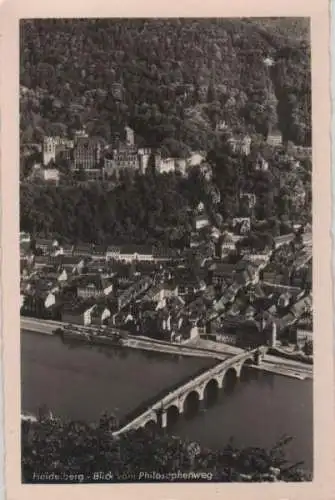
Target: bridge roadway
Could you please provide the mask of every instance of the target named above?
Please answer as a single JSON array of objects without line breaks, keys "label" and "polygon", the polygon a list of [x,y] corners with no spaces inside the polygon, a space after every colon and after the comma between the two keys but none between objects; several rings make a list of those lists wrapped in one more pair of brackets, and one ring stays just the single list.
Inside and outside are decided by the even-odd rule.
[{"label": "bridge roadway", "polygon": [[177,387],[166,391],[164,395],[160,396],[151,404],[146,403],[144,409],[143,406],[128,417],[129,422],[122,425],[113,435],[117,436],[131,430],[143,427],[149,424],[157,425],[164,428],[168,425],[169,415],[174,417],[183,413],[192,399],[198,404],[205,400],[206,394],[210,387],[222,388],[226,378],[234,381],[239,378],[244,365],[261,365],[266,348],[260,347],[255,349],[236,355],[219,363],[215,366],[204,371]]}]

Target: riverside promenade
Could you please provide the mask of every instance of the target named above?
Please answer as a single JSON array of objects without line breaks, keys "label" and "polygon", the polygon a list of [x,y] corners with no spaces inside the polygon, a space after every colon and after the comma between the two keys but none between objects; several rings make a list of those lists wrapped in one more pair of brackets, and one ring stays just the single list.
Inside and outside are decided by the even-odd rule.
[{"label": "riverside promenade", "polygon": [[[222,343],[201,339],[182,344],[172,344],[168,342],[160,341],[142,336],[136,336],[128,335],[124,345],[129,348],[184,356],[207,357],[215,358],[219,361],[223,361],[244,352],[244,349]],[[254,368],[268,372],[280,375],[301,379],[313,379],[313,366],[305,363],[276,356],[270,355],[266,353],[263,359],[262,365]],[[60,322],[27,317],[21,317],[21,330],[30,331],[47,335],[53,335],[56,329],[64,327],[64,323]]]}]

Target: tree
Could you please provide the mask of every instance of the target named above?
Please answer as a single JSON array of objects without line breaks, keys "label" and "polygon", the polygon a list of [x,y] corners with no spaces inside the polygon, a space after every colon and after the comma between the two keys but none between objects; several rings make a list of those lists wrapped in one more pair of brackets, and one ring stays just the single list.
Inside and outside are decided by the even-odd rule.
[{"label": "tree", "polygon": [[[310,480],[310,474],[301,468],[301,463],[289,464],[285,455],[285,448],[292,439],[287,437],[283,439],[270,449],[251,447],[238,449],[232,440],[221,450],[202,449],[197,443],[192,443],[158,432],[157,427],[133,430],[114,438],[111,434],[116,425],[122,426],[126,422],[118,419],[114,415],[102,414],[98,422],[92,424],[76,421],[65,421],[51,416],[45,408],[36,422],[21,420],[22,475],[24,483],[36,482],[36,467],[46,474],[53,473],[61,476],[70,471],[76,470],[79,482],[84,475],[92,477],[95,472],[106,472],[120,478],[124,475],[138,477],[141,472],[158,471],[162,474],[198,472],[207,471],[208,477],[215,481],[227,482],[244,481],[250,482],[269,481],[303,481]],[[106,476],[102,482],[110,480]]]}]

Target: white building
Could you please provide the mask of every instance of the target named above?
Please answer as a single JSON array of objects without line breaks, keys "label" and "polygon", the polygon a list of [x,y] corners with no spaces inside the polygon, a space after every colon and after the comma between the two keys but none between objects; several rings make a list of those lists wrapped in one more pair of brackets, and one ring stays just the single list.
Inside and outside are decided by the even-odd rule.
[{"label": "white building", "polygon": [[60,174],[58,170],[59,169],[51,168],[44,168],[40,165],[35,165],[32,170],[31,174],[30,175],[30,179],[33,180],[39,179],[44,182],[51,182],[57,184],[58,184],[60,178]]},{"label": "white building", "polygon": [[187,161],[188,166],[191,167],[197,166],[201,164],[205,159],[205,156],[202,154],[198,152],[193,152],[190,156]]},{"label": "white building", "polygon": [[27,242],[28,244],[31,240],[30,234],[26,232],[20,232],[20,243]]},{"label": "white building", "polygon": [[197,230],[201,229],[210,225],[210,222],[208,218],[205,214],[202,214],[195,217],[195,229]]},{"label": "white building", "polygon": [[155,161],[155,167],[158,172],[162,174],[163,173],[175,172],[175,159],[173,158],[166,158],[164,159],[159,156],[156,156]]},{"label": "white building", "polygon": [[153,248],[149,246],[137,245],[125,245],[123,246],[112,246],[107,248],[106,255],[106,259],[114,259],[128,262],[137,261],[154,261]]}]

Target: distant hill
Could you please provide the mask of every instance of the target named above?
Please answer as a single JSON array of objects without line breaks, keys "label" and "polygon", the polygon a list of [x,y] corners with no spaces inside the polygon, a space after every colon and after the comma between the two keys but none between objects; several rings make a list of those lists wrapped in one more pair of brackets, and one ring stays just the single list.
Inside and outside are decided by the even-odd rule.
[{"label": "distant hill", "polygon": [[[284,139],[310,146],[311,136],[311,101],[309,27],[307,19],[280,18],[266,19],[223,19],[175,19],[81,20],[47,19],[21,22],[21,84],[32,91],[21,96],[21,138],[22,142],[39,141],[44,133],[53,134],[56,123],[65,125],[69,133],[85,124],[90,133],[109,139],[114,130],[127,123],[135,129],[138,141],[152,146],[165,145],[166,150],[173,142],[173,153],[182,155],[186,148],[208,150],[216,143],[218,124],[222,124],[232,133],[258,132],[266,137],[273,127],[281,129]],[[263,62],[268,56],[276,63],[270,68]]]},{"label": "distant hill", "polygon": [[280,18],[248,18],[250,19],[245,21],[253,25],[258,28],[259,28],[260,32],[265,31],[272,36],[281,37],[287,40],[299,42],[310,42],[310,22],[309,18],[302,18],[282,17]]}]

